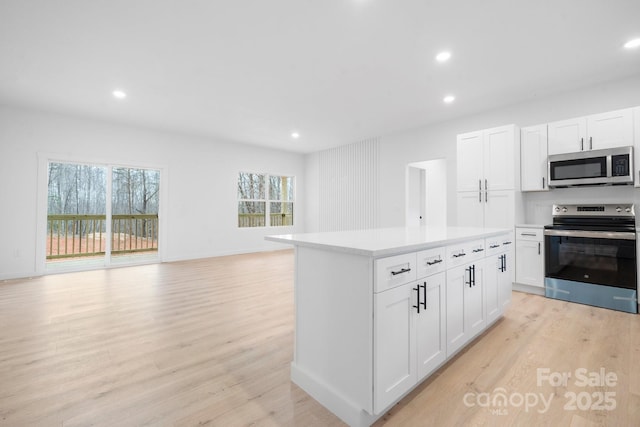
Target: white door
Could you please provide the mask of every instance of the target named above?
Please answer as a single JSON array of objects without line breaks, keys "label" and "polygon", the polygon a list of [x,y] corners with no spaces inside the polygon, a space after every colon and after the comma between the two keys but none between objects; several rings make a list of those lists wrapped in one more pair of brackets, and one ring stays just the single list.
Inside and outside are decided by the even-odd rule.
[{"label": "white door", "polygon": [[532,286],[544,287],[544,252],[541,241],[527,240],[517,240],[516,245],[516,282]]},{"label": "white door", "polygon": [[512,125],[485,130],[483,133],[484,163],[484,178],[482,185],[484,190],[513,190],[515,187],[515,162],[519,159],[515,159],[515,127]]},{"label": "white door", "polygon": [[374,299],[375,308],[374,331],[374,388],[375,392],[374,401],[374,412],[378,413],[409,390],[417,381],[416,369],[415,324],[414,308],[418,287],[414,282],[375,294]]},{"label": "white door", "polygon": [[483,201],[486,197],[484,220],[484,226],[491,228],[513,228],[515,220],[515,192],[510,190],[504,191],[490,191],[486,194],[483,195]]},{"label": "white door", "polygon": [[485,268],[484,281],[486,305],[486,320],[488,324],[499,317],[502,311],[502,305],[500,301],[499,282],[502,275],[502,258],[501,254],[488,257],[485,261]]},{"label": "white door", "polygon": [[554,122],[548,124],[548,155],[583,151],[588,149],[586,129],[587,128],[586,117],[572,119]]},{"label": "white door", "polygon": [[471,132],[471,133],[457,135],[457,191],[477,191],[482,184],[483,172],[483,135],[482,131]]},{"label": "white door", "polygon": [[633,111],[631,108],[593,115],[587,117],[587,125],[589,149],[598,149],[629,146],[634,144],[633,137],[634,133],[633,124]]},{"label": "white door", "polygon": [[484,198],[485,192],[476,191],[472,192],[457,192],[457,226],[480,227],[484,227]]},{"label": "white door", "polygon": [[509,251],[505,253],[505,262],[506,270],[499,275],[498,289],[500,298],[499,299],[502,306],[501,310],[504,314],[505,309],[511,304],[513,283],[515,276],[515,272],[514,251]]},{"label": "white door", "polygon": [[464,303],[465,331],[467,334],[467,338],[471,338],[484,329],[486,322],[486,315],[484,299],[484,287],[485,259],[474,261],[472,272],[472,283],[464,286]]},{"label": "white door", "polygon": [[521,129],[521,187],[522,191],[548,191],[548,179],[547,175],[548,171],[547,160],[547,125],[545,124]]},{"label": "white door", "polygon": [[447,350],[447,358],[453,354],[465,344],[467,340],[467,335],[465,327],[465,287],[469,286],[471,274],[467,264],[462,266],[450,269],[446,273],[446,328]]},{"label": "white door", "polygon": [[446,278],[444,271],[421,280],[421,302],[424,303],[419,314],[416,314],[416,336],[417,358],[418,363],[417,370],[418,381],[426,376],[438,367],[446,358],[446,332],[444,315],[446,308],[445,282]]}]

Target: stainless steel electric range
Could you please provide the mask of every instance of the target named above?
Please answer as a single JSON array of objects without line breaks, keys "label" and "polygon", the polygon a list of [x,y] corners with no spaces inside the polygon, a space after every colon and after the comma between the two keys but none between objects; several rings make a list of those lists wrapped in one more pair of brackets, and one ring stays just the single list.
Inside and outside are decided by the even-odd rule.
[{"label": "stainless steel electric range", "polygon": [[552,298],[633,313],[638,313],[638,302],[635,213],[633,204],[603,205],[553,205],[553,225],[545,226],[545,296]]}]

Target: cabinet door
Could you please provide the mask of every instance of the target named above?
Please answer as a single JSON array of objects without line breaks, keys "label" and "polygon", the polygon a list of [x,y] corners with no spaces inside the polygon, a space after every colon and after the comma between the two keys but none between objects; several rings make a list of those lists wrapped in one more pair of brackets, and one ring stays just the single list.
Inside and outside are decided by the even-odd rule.
[{"label": "cabinet door", "polygon": [[616,147],[632,146],[634,142],[633,139],[633,109],[624,109],[605,113],[593,115],[587,117],[588,144],[589,149],[600,149]]},{"label": "cabinet door", "polygon": [[470,274],[467,264],[456,268],[449,269],[446,273],[446,328],[447,350],[447,358],[452,355],[466,343],[468,337],[465,326],[465,303],[464,299],[465,291],[465,287],[469,285],[470,279]]},{"label": "cabinet door", "polygon": [[505,191],[491,191],[487,194],[483,194],[483,200],[486,196],[486,201],[484,211],[484,226],[491,228],[513,228],[515,220],[515,192],[510,190]]},{"label": "cabinet door", "polygon": [[487,323],[490,323],[497,319],[502,313],[502,304],[500,300],[499,282],[504,275],[502,272],[502,254],[486,257],[485,264],[484,281],[486,305],[486,319]]},{"label": "cabinet door", "polygon": [[457,191],[478,191],[483,177],[483,135],[481,131],[457,135]]},{"label": "cabinet door", "polygon": [[544,250],[542,241],[517,240],[516,245],[516,282],[532,286],[544,287]]},{"label": "cabinet door", "polygon": [[416,294],[418,287],[416,283],[410,283],[375,294],[374,299],[375,308],[374,331],[374,412],[378,413],[411,388],[417,381],[416,369],[415,326],[414,305],[416,305]]},{"label": "cabinet door", "polygon": [[485,192],[475,191],[471,192],[457,192],[457,226],[484,227],[484,204]]},{"label": "cabinet door", "polygon": [[524,128],[521,131],[521,187],[522,191],[548,191],[548,186],[547,141],[548,137],[547,130],[547,125],[541,125]]},{"label": "cabinet door", "polygon": [[426,307],[422,307],[420,313],[416,315],[416,336],[417,358],[418,363],[417,370],[418,381],[434,371],[446,358],[446,334],[444,313],[446,309],[445,280],[445,271],[431,276],[426,277],[421,285],[426,287],[420,289],[421,295],[421,300]]},{"label": "cabinet door", "polygon": [[467,284],[464,288],[464,305],[465,329],[468,334],[468,340],[476,335],[484,329],[486,322],[485,298],[484,293],[485,260],[483,259],[473,263],[472,284]]},{"label": "cabinet door", "polygon": [[635,169],[634,176],[635,187],[640,187],[640,107],[636,107],[633,109],[634,123],[634,171]]},{"label": "cabinet door", "polygon": [[519,159],[515,159],[515,126],[511,125],[490,129],[483,131],[484,177],[482,184],[484,190],[511,190],[515,189],[515,170],[516,163]]},{"label": "cabinet door", "polygon": [[499,301],[502,306],[501,312],[504,313],[505,309],[511,304],[512,292],[513,284],[515,276],[515,260],[514,251],[512,250],[505,253],[505,270],[499,274],[498,288],[499,296]]},{"label": "cabinet door", "polygon": [[576,118],[574,119],[559,121],[548,124],[548,155],[567,153],[582,151],[589,148],[585,145],[586,141],[586,129],[587,127],[586,118]]}]

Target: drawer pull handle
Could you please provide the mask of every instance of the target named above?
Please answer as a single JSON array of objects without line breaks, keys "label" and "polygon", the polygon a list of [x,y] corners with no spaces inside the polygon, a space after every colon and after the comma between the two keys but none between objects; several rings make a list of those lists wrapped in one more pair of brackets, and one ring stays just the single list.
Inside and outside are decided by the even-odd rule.
[{"label": "drawer pull handle", "polygon": [[391,274],[394,276],[400,274],[406,273],[411,271],[411,268],[402,268],[401,270],[397,271],[391,271]]},{"label": "drawer pull handle", "polygon": [[521,233],[522,236],[530,236],[535,237],[538,235],[535,233]]},{"label": "drawer pull handle", "polygon": [[453,257],[456,258],[466,256],[466,253],[462,252],[461,253],[455,254],[453,254]]},{"label": "drawer pull handle", "polygon": [[426,262],[429,266],[437,264],[442,262],[444,260],[440,259],[438,259],[430,262],[428,261]]},{"label": "drawer pull handle", "polygon": [[490,245],[490,249],[492,249],[500,247],[499,243],[498,245]]},{"label": "drawer pull handle", "polygon": [[508,245],[513,243],[511,241],[507,241],[502,243],[504,244],[502,245]]},{"label": "drawer pull handle", "polygon": [[482,248],[477,248],[479,249],[475,249],[471,252],[476,253],[481,252],[485,250]]}]

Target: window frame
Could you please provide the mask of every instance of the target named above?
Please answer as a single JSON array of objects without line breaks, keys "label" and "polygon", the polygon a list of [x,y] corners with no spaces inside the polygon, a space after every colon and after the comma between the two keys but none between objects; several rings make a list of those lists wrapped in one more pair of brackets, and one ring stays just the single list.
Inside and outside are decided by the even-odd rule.
[{"label": "window frame", "polygon": [[[251,175],[256,175],[262,177],[264,184],[264,198],[241,198],[240,192],[236,190],[237,196],[237,203],[236,220],[237,228],[242,229],[251,229],[293,227],[296,221],[295,217],[296,191],[296,176],[291,174],[280,174],[261,172],[251,172],[242,170],[237,173],[236,185],[239,186],[240,178],[242,174]],[[264,203],[264,225],[244,226],[240,225],[240,202],[247,202]],[[277,225],[272,225],[271,208],[271,203],[291,203],[291,224]],[[291,189],[289,193],[290,198],[286,200],[282,198],[283,195],[281,191],[280,199],[271,198],[272,194],[271,187],[271,177],[286,178],[291,179]]]}]

